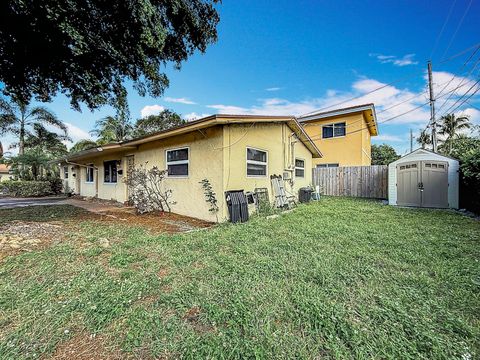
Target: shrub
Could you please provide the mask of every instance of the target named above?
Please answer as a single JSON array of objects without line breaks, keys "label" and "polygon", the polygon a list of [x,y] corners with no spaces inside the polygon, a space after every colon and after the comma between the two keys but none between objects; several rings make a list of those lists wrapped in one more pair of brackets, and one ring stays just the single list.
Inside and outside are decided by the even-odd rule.
[{"label": "shrub", "polygon": [[62,193],[63,187],[63,183],[62,179],[58,178],[52,178],[48,180],[50,184],[50,186],[52,193],[57,195],[58,194]]},{"label": "shrub", "polygon": [[51,183],[48,181],[31,181],[13,180],[10,180],[0,183],[0,191],[4,194],[16,197],[35,197],[49,195],[53,194]]}]

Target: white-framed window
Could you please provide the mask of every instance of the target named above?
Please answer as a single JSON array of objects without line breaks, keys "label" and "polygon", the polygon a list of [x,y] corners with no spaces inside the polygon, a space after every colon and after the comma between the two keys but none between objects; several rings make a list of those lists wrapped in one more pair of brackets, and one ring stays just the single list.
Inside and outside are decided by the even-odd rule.
[{"label": "white-framed window", "polygon": [[246,152],[246,160],[247,176],[252,177],[262,177],[267,176],[268,152],[263,150],[252,148],[247,147]]},{"label": "white-framed window", "polygon": [[342,122],[338,123],[330,124],[322,126],[322,138],[327,138],[342,137],[346,135],[346,124],[345,122]]},{"label": "white-framed window", "polygon": [[176,149],[166,150],[166,165],[168,177],[189,177],[189,147],[184,148],[180,148]]},{"label": "white-framed window", "polygon": [[112,160],[110,161],[105,161],[104,164],[104,183],[114,184],[117,183],[117,160]]},{"label": "white-framed window", "polygon": [[295,177],[304,178],[305,176],[305,160],[303,159],[296,158],[295,161]]},{"label": "white-framed window", "polygon": [[337,163],[330,163],[326,164],[319,164],[315,167],[320,168],[328,168],[339,167],[339,164]]},{"label": "white-framed window", "polygon": [[64,175],[64,179],[68,179],[69,175],[68,168],[68,166],[64,166],[63,169]]},{"label": "white-framed window", "polygon": [[94,179],[94,171],[93,164],[87,164],[87,167],[85,168],[86,172],[86,178],[85,182],[88,183],[93,183]]}]

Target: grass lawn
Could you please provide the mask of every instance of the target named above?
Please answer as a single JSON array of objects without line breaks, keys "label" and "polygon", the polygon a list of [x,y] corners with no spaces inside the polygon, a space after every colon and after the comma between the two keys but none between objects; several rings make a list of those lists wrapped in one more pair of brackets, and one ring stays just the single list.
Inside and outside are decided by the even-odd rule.
[{"label": "grass lawn", "polygon": [[[47,357],[69,349],[87,349],[82,352],[93,358],[200,358],[415,359],[474,359],[480,357],[480,222],[449,211],[406,209],[384,206],[376,202],[343,198],[327,198],[318,203],[303,206],[276,219],[255,218],[242,225],[223,224],[212,229],[176,235],[153,235],[141,227],[97,223],[84,219],[75,230],[67,230],[66,240],[45,249],[6,258],[0,264],[0,359]],[[36,211],[24,210],[0,210],[0,224],[16,220],[33,220],[42,213],[42,220],[57,219],[71,218],[72,210],[36,207]],[[109,246],[103,245],[106,238],[111,242]]]}]

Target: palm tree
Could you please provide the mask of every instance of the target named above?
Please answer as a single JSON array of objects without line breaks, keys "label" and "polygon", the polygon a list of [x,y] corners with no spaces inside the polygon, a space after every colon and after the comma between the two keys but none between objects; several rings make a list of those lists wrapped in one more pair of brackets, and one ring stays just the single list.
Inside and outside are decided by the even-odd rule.
[{"label": "palm tree", "polygon": [[462,116],[456,117],[454,113],[453,113],[442,116],[440,119],[439,131],[439,135],[445,136],[445,138],[442,142],[442,152],[449,155],[452,147],[452,142],[460,136],[460,131],[462,130],[469,129],[471,126],[469,116]]},{"label": "palm tree", "polygon": [[127,117],[123,115],[117,116],[108,116],[96,121],[95,125],[96,129],[90,132],[98,137],[97,143],[104,144],[114,142],[120,142],[128,139],[132,136],[133,128]]},{"label": "palm tree", "polygon": [[74,153],[90,149],[98,146],[98,143],[94,141],[86,139],[82,139],[84,140],[80,140],[76,143],[73,146],[70,150],[70,153]]},{"label": "palm tree", "polygon": [[18,136],[19,142],[18,141],[19,155],[23,155],[25,151],[25,139],[28,129],[36,124],[41,124],[50,125],[62,130],[65,136],[67,136],[67,126],[50,111],[44,107],[40,106],[33,107],[29,107],[28,104],[20,101],[14,101],[8,102],[5,98],[0,98],[0,134],[10,133]]},{"label": "palm tree", "polygon": [[68,151],[66,145],[63,143],[66,141],[73,141],[68,136],[49,131],[41,124],[37,123],[33,125],[33,131],[27,135],[25,142],[25,148],[39,148],[44,152],[53,156],[65,155]]},{"label": "palm tree", "polygon": [[425,149],[427,146],[432,144],[432,141],[431,136],[426,129],[425,129],[421,131],[419,135],[416,139],[417,143],[418,143],[421,145],[422,149]]}]

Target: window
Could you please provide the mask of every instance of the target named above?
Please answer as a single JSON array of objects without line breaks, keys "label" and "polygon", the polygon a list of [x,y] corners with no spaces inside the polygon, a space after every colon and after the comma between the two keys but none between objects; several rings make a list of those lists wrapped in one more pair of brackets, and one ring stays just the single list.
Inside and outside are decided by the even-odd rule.
[{"label": "window", "polygon": [[68,166],[64,166],[63,168],[64,174],[64,179],[68,179],[69,174],[68,171]]},{"label": "window", "polygon": [[343,122],[342,123],[338,123],[326,125],[322,126],[322,138],[326,138],[341,137],[346,135],[346,124],[347,123]]},{"label": "window", "polygon": [[301,178],[305,177],[305,161],[302,159],[296,159],[295,162],[295,177],[301,177]]},{"label": "window", "polygon": [[267,176],[267,153],[268,152],[252,148],[247,148],[247,176]]},{"label": "window", "polygon": [[339,167],[339,164],[337,163],[332,163],[328,164],[319,164],[318,163],[317,168],[328,168]]},{"label": "window", "polygon": [[117,183],[117,160],[112,160],[114,161],[108,161],[104,162],[104,183]]},{"label": "window", "polygon": [[94,171],[93,164],[88,164],[86,170],[86,182],[88,183],[92,183],[94,180]]},{"label": "window", "polygon": [[180,149],[166,150],[166,163],[168,175],[170,177],[187,177],[189,174],[189,148],[182,148]]}]

